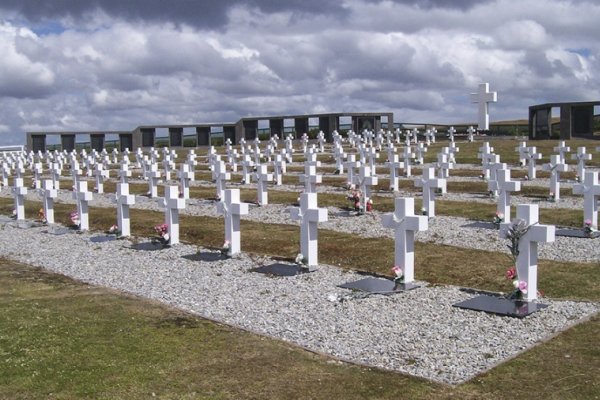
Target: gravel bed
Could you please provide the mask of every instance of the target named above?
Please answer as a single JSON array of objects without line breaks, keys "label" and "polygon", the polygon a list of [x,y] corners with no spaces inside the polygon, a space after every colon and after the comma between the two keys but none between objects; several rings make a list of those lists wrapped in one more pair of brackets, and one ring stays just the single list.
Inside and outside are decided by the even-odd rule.
[{"label": "gravel bed", "polygon": [[[416,240],[467,248],[502,252],[508,254],[507,241],[499,238],[498,231],[479,226],[475,221],[457,217],[438,216],[429,220],[429,230],[416,233]],[[319,228],[354,234],[364,237],[393,237],[393,231],[381,227],[381,213],[376,211],[362,216],[356,216],[352,213],[336,207],[328,207],[328,215],[329,221],[319,224]],[[583,239],[557,236],[553,243],[539,244],[539,258],[548,260],[563,261],[598,262],[600,255],[599,239]],[[251,205],[249,214],[241,218],[263,223],[292,224],[297,225],[298,223],[290,219],[287,211],[288,205],[270,204],[260,207]],[[202,199],[192,199],[187,202],[183,215],[219,217],[214,201]],[[442,196],[444,200],[476,201],[494,204],[494,200],[480,195],[464,193],[449,193]],[[538,202],[541,208],[553,207],[582,208],[582,199],[575,197],[564,198],[560,203]],[[157,199],[150,199],[144,196],[136,196],[136,203],[132,208],[160,211]],[[115,208],[112,194],[94,195],[94,199],[90,202],[90,206]],[[56,200],[65,203],[75,204],[70,191],[61,190]],[[39,200],[41,196],[34,190],[30,190],[27,196],[32,200]],[[531,199],[515,196],[513,203],[531,203]],[[3,188],[0,192],[0,196],[11,196],[11,188]],[[299,190],[292,186],[282,186],[276,190]],[[344,191],[328,188],[334,193],[346,193]],[[404,195],[416,195],[414,193]]]},{"label": "gravel bed", "polygon": [[[454,308],[452,304],[474,296],[456,287],[448,286],[425,287],[391,296],[363,296],[335,286],[363,277],[332,266],[321,265],[312,273],[286,278],[273,278],[249,271],[255,267],[274,262],[267,258],[253,259],[245,255],[230,260],[202,261],[215,253],[184,244],[161,250],[139,250],[128,240],[98,242],[100,235],[66,233],[62,235],[49,234],[47,227],[19,229],[16,223],[3,220],[0,225],[3,231],[0,248],[2,254],[12,259],[60,273],[91,284],[106,286],[163,302],[207,318],[280,339],[345,360],[401,372],[439,382],[454,384],[464,382],[538,343],[600,311],[600,303],[543,300],[549,307],[524,319],[508,318]],[[26,247],[22,243],[37,243]]]}]

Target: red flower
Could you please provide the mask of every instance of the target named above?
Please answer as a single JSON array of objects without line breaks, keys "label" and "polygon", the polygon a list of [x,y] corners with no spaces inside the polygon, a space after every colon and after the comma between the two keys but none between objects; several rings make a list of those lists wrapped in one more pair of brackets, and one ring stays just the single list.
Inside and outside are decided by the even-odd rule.
[{"label": "red flower", "polygon": [[515,279],[517,275],[515,267],[511,267],[506,271],[505,275],[507,279],[511,280]]}]

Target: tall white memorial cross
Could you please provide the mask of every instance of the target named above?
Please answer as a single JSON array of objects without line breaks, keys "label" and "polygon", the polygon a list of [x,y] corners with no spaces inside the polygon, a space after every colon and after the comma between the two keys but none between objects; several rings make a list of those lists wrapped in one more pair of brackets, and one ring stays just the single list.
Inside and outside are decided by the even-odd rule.
[{"label": "tall white memorial cross", "polygon": [[428,220],[427,216],[418,216],[414,215],[414,198],[395,198],[395,212],[382,215],[382,224],[384,227],[394,229],[395,233],[395,266],[400,266],[403,272],[405,283],[410,283],[414,281],[414,240],[415,232],[420,231],[424,231],[428,229]]},{"label": "tall white memorial cross", "polygon": [[160,199],[159,202],[165,209],[165,216],[164,223],[168,225],[169,245],[174,245],[179,244],[179,210],[185,209],[185,199],[179,197],[179,186],[169,185],[165,187],[165,195],[164,199]]},{"label": "tall white memorial cross", "polygon": [[117,202],[117,224],[119,229],[121,233],[120,236],[127,237],[131,235],[130,228],[130,218],[129,207],[135,204],[135,196],[129,193],[129,183],[117,183],[116,204]]},{"label": "tall white memorial cross", "polygon": [[554,200],[557,201],[560,199],[560,172],[564,172],[568,171],[568,165],[564,164],[562,160],[559,155],[552,155],[550,158],[550,163],[544,164],[543,169],[550,172],[550,194],[554,196]]},{"label": "tall white memorial cross", "polygon": [[100,194],[105,192],[103,190],[104,179],[110,178],[109,177],[109,171],[105,169],[104,170],[104,165],[101,163],[97,163],[95,166],[94,173],[96,180],[96,192]]},{"label": "tall white memorial cross", "polygon": [[478,93],[471,93],[471,103],[478,103],[478,128],[481,130],[489,130],[489,116],[488,103],[493,102],[497,102],[497,92],[489,92],[489,83],[481,83],[478,87]]},{"label": "tall white memorial cross", "polygon": [[16,216],[16,220],[25,220],[25,196],[27,195],[28,191],[27,187],[24,186],[23,178],[17,176],[14,180],[14,185],[13,189],[14,195],[14,200]]},{"label": "tall white memorial cross", "polygon": [[300,183],[304,183],[304,193],[316,193],[316,184],[321,183],[322,181],[322,175],[317,174],[316,166],[305,163],[304,173],[299,176]]},{"label": "tall white memorial cross", "polygon": [[268,173],[268,167],[265,163],[258,166],[257,170],[254,174],[254,178],[256,182],[257,186],[257,201],[258,205],[268,205],[268,182],[270,182],[274,179],[272,173]]},{"label": "tall white memorial cross", "polygon": [[537,150],[535,146],[531,146],[533,147],[528,147],[527,155],[526,155],[528,170],[528,176],[529,180],[533,180],[536,179],[536,171],[537,173],[536,165],[536,161],[541,159],[542,158],[542,154],[541,153],[537,153]]},{"label": "tall white memorial cross", "polygon": [[514,149],[519,153],[519,165],[521,166],[525,166],[527,161],[527,157],[528,149],[526,141],[522,141],[518,144],[520,145]]},{"label": "tall white memorial cross", "polygon": [[226,189],[224,192],[224,201],[217,203],[217,209],[219,213],[224,216],[225,224],[225,240],[229,242],[229,248],[228,255],[231,256],[239,253],[241,249],[240,242],[241,237],[240,230],[240,216],[248,214],[248,204],[240,202],[240,193],[239,189]]},{"label": "tall white memorial cross", "polygon": [[398,183],[399,179],[398,178],[397,170],[401,168],[405,168],[405,162],[400,162],[398,156],[399,155],[393,155],[392,161],[389,161],[385,164],[389,167],[390,173],[390,190],[395,192],[399,190]]},{"label": "tall white memorial cross", "polygon": [[57,196],[57,189],[54,189],[53,181],[49,179],[42,182],[42,199],[45,218],[48,224],[54,224],[54,200]]},{"label": "tall white memorial cross", "polygon": [[189,191],[190,186],[190,182],[194,181],[195,175],[193,168],[191,170],[189,164],[185,163],[180,163],[180,169],[177,173],[180,181],[180,189],[181,197],[185,199],[190,199]]},{"label": "tall white memorial cross", "polygon": [[78,213],[80,222],[79,230],[84,231],[89,230],[89,221],[88,202],[92,200],[93,196],[91,192],[88,191],[88,186],[87,181],[78,181],[76,188],[72,195],[74,200],[76,200]]},{"label": "tall white memorial cross", "polygon": [[521,189],[521,183],[518,181],[511,181],[511,169],[501,169],[497,171],[496,181],[498,193],[497,212],[503,214],[505,221],[511,221],[511,202],[510,200],[511,192],[520,191]]},{"label": "tall white memorial cross", "polygon": [[526,288],[527,292],[522,298],[527,301],[533,301],[537,299],[537,269],[538,243],[546,243],[553,242],[555,238],[555,226],[551,225],[542,225],[538,224],[539,218],[538,219],[539,212],[538,205],[522,204],[517,205],[516,219],[509,223],[505,223],[501,224],[500,233],[500,238],[507,238],[510,226],[520,226],[519,230],[523,233],[518,240],[518,252],[516,265],[518,280],[526,282]]},{"label": "tall white memorial cross", "polygon": [[145,178],[149,179],[148,180],[149,188],[148,194],[150,198],[155,198],[158,196],[157,191],[158,181],[160,177],[160,172],[156,163],[152,163],[149,165],[147,165]]},{"label": "tall white memorial cross", "polygon": [[600,187],[598,175],[598,172],[594,171],[586,171],[584,179],[581,183],[573,185],[573,194],[582,194],[584,197],[584,221],[589,220],[593,229],[598,230],[599,225],[598,220],[598,210],[600,203]]},{"label": "tall white memorial cross", "polygon": [[301,254],[307,261],[307,266],[318,266],[318,231],[317,224],[320,222],[326,222],[328,219],[326,208],[318,208],[317,203],[317,193],[302,193],[300,196],[300,207],[293,207],[288,209],[293,220],[300,221],[301,229]]},{"label": "tall white memorial cross", "polygon": [[586,169],[585,168],[585,161],[588,161],[592,159],[592,155],[586,152],[586,147],[577,147],[577,153],[570,155],[572,159],[577,161],[577,176],[581,182],[584,178]]},{"label": "tall white memorial cross", "polygon": [[435,169],[431,167],[423,168],[423,179],[416,179],[414,183],[416,187],[421,187],[423,194],[423,208],[427,216],[431,217],[435,217],[435,190],[439,188],[444,191],[446,187],[446,179],[435,179]]},{"label": "tall white memorial cross", "polygon": [[559,145],[558,146],[553,148],[553,150],[559,153],[560,158],[560,162],[564,164],[566,162],[566,158],[565,156],[567,152],[570,152],[570,147],[565,144],[565,141],[559,141]]}]

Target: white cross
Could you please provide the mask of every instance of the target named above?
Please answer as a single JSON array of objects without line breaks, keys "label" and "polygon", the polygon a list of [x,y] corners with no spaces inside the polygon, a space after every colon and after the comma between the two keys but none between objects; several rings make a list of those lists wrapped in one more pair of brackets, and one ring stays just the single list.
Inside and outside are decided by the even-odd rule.
[{"label": "white cross", "polygon": [[423,168],[423,179],[416,179],[414,183],[416,187],[421,187],[423,194],[423,207],[427,216],[431,217],[435,217],[435,190],[439,188],[444,191],[446,187],[446,179],[434,178],[435,174],[434,168],[430,167],[426,168]]},{"label": "white cross", "polygon": [[187,156],[186,161],[186,162],[189,166],[191,172],[192,171],[193,172],[195,167],[198,163],[196,160],[197,155],[193,149],[190,149]]},{"label": "white cross", "polygon": [[[405,146],[402,153],[404,166],[403,167],[406,178],[412,176],[411,161],[411,159],[415,159],[415,155],[412,151],[411,146]],[[426,148],[423,147],[425,150],[426,152]]]},{"label": "white cross", "polygon": [[395,192],[399,191],[398,182],[398,174],[396,173],[397,169],[406,168],[404,162],[399,162],[398,155],[393,155],[392,161],[388,161],[386,164],[390,171],[390,190]]},{"label": "white cross", "polygon": [[317,154],[316,149],[311,147],[305,153],[305,165],[314,165],[315,167],[319,167],[321,166],[321,162],[317,160]]},{"label": "white cross", "polygon": [[244,155],[241,163],[242,167],[242,183],[249,184],[251,179],[251,170],[254,165],[254,163],[249,155]]},{"label": "white cross", "polygon": [[160,171],[158,171],[158,166],[154,163],[152,163],[146,167],[146,173],[145,177],[148,181],[149,186],[149,190],[148,194],[150,198],[157,198],[157,191],[158,181],[160,177]]},{"label": "white cross", "polygon": [[538,225],[539,217],[538,205],[522,204],[517,206],[517,212],[516,219],[509,223],[505,223],[501,224],[500,233],[500,238],[506,238],[508,231],[512,224],[520,220],[524,221],[524,225],[528,227],[526,232],[518,241],[518,252],[516,265],[518,280],[523,281],[527,284],[527,294],[522,298],[527,301],[533,301],[537,299],[537,267],[538,243],[549,243],[554,241],[555,237],[555,226],[551,225]]},{"label": "white cross", "polygon": [[215,164],[215,172],[216,192],[217,200],[222,201],[224,194],[226,183],[226,181],[231,179],[231,174],[226,171],[226,167],[224,161],[220,161]]},{"label": "white cross", "polygon": [[572,154],[571,157],[573,160],[577,160],[578,165],[577,166],[577,175],[580,180],[584,180],[585,170],[586,172],[585,165],[585,161],[588,161],[592,159],[592,155],[586,152],[586,147],[577,147],[577,154]]},{"label": "white cross", "polygon": [[57,161],[56,163],[52,163],[51,173],[51,177],[53,182],[53,185],[54,189],[58,190],[60,189],[60,185],[61,167],[60,165]]},{"label": "white cross", "polygon": [[489,92],[489,83],[481,83],[478,87],[478,93],[471,93],[471,103],[478,103],[478,128],[482,130],[489,130],[489,118],[488,103],[493,102],[497,102],[497,92]]},{"label": "white cross", "polygon": [[195,174],[193,170],[194,169],[190,169],[190,165],[186,163],[182,163],[178,172],[178,177],[180,181],[181,194],[184,199],[190,199],[189,191],[190,186],[190,182],[194,181],[195,177]]},{"label": "white cross", "polygon": [[28,191],[27,187],[24,186],[23,178],[17,177],[14,180],[14,185],[13,189],[14,195],[14,200],[16,215],[16,220],[25,220],[25,196],[27,195]]},{"label": "white cross", "polygon": [[165,209],[165,217],[164,222],[168,227],[169,241],[169,245],[174,245],[179,244],[179,210],[185,209],[185,199],[179,197],[179,187],[170,185],[165,187],[165,198],[159,200],[159,205],[162,205]]},{"label": "white cross", "polygon": [[40,180],[43,172],[43,164],[40,162],[38,162],[33,164],[33,186],[36,190],[37,189],[41,188]]},{"label": "white cross", "polygon": [[301,183],[304,183],[304,193],[316,193],[316,184],[321,183],[322,181],[322,175],[317,174],[316,167],[305,162],[304,174],[299,175],[299,179]]},{"label": "white cross", "polygon": [[268,173],[268,167],[266,164],[262,164],[257,167],[257,170],[254,174],[254,180],[256,181],[257,189],[257,203],[260,205],[268,205],[268,182],[272,182],[274,176],[270,173]]},{"label": "white cross", "polygon": [[54,205],[54,200],[57,196],[57,191],[58,190],[54,189],[53,181],[48,179],[42,182],[42,195],[43,207],[46,221],[49,225],[54,223],[54,211],[53,207]]},{"label": "white cross", "polygon": [[454,142],[454,134],[456,133],[456,129],[452,126],[447,131],[449,139],[450,142]]},{"label": "white cross", "polygon": [[79,176],[82,174],[82,170],[79,168],[79,164],[77,160],[72,158],[71,163],[71,171],[73,183],[73,187],[77,188],[78,187],[78,183],[80,180]]},{"label": "white cross", "polygon": [[367,202],[370,198],[370,187],[378,184],[378,178],[372,175],[370,167],[362,165],[364,166],[359,167],[359,176],[354,178],[357,182],[356,186],[361,192],[363,194],[360,198],[360,205],[363,211],[366,211],[367,207],[366,206]]},{"label": "white cross", "polygon": [[456,153],[460,152],[460,150],[458,146],[457,146],[455,142],[451,142],[448,147],[449,152],[448,155],[448,161],[451,163],[456,163]]},{"label": "white cross", "polygon": [[165,153],[162,164],[164,171],[164,178],[165,182],[171,180],[171,171],[174,167],[174,163],[172,160],[170,155]]},{"label": "white cross", "polygon": [[600,200],[600,186],[598,176],[598,172],[592,171],[586,171],[585,176],[582,183],[573,185],[573,193],[583,195],[584,197],[584,221],[590,220],[592,224],[592,228],[597,230],[599,226],[598,221],[598,211]]},{"label": "white cross", "polygon": [[229,242],[230,247],[229,248],[228,255],[234,255],[240,252],[241,248],[240,243],[241,234],[240,233],[240,216],[248,214],[248,204],[240,202],[240,193],[239,189],[226,189],[224,192],[224,201],[217,203],[217,207],[218,213],[224,216],[225,224],[225,240]]},{"label": "white cross", "polygon": [[553,148],[553,150],[559,153],[561,163],[565,163],[566,159],[565,154],[570,151],[570,147],[565,145],[565,141],[559,141],[559,145],[558,146]]},{"label": "white cross", "polygon": [[479,148],[478,158],[482,159],[482,164],[484,177],[486,180],[489,179],[489,173],[488,164],[494,150],[493,147],[490,147],[489,142],[484,142],[482,147]]},{"label": "white cross", "polygon": [[520,166],[524,166],[526,165],[528,149],[526,141],[522,141],[518,144],[520,145],[514,149],[519,153],[519,164]]},{"label": "white cross", "polygon": [[[448,147],[444,147],[440,153],[438,153],[436,166],[439,169],[438,174],[438,178],[445,179],[449,178],[449,170],[454,168],[454,164],[448,161],[449,155],[449,151]],[[441,193],[445,193],[445,189],[443,189]]]},{"label": "white cross", "polygon": [[286,162],[284,157],[280,154],[276,154],[273,161],[274,174],[274,179],[277,186],[281,186],[282,184],[282,177],[284,172],[286,168]]},{"label": "white cross", "polygon": [[551,195],[554,195],[554,200],[559,202],[560,196],[560,172],[564,172],[568,171],[568,165],[564,164],[560,156],[561,155],[552,155],[550,158],[550,163],[544,164],[543,169],[550,172],[550,191]]},{"label": "white cross", "polygon": [[382,215],[382,224],[384,227],[394,229],[395,233],[395,265],[402,269],[405,283],[410,283],[414,281],[414,240],[415,232],[428,230],[428,220],[427,216],[418,216],[414,215],[414,198],[395,198],[395,212]]},{"label": "white cross", "polygon": [[293,220],[300,221],[301,227],[301,253],[307,261],[307,266],[318,266],[318,231],[317,224],[320,222],[326,222],[328,219],[326,208],[318,208],[317,203],[317,193],[302,193],[300,196],[300,207],[293,207],[288,209]]},{"label": "white cross", "polygon": [[511,180],[511,169],[501,169],[496,172],[496,180],[498,195],[497,212],[503,214],[505,221],[511,221],[511,202],[510,197],[512,192],[521,190],[521,182]]},{"label": "white cross", "polygon": [[528,147],[528,151],[527,152],[526,157],[528,168],[528,176],[529,180],[533,180],[536,179],[536,171],[537,173],[536,164],[536,160],[540,160],[542,158],[542,154],[541,153],[537,153],[537,150],[535,146],[531,146],[533,147]]},{"label": "white cross", "polygon": [[358,168],[362,165],[360,161],[356,161],[356,155],[354,154],[349,154],[347,158],[347,161],[343,164],[346,166],[347,170],[347,184],[349,185],[353,183],[354,183],[354,169]]},{"label": "white cross", "polygon": [[476,131],[474,127],[473,126],[469,126],[469,127],[467,130],[468,137],[467,138],[468,142],[473,142],[474,140],[474,135]]},{"label": "white cross", "polygon": [[430,137],[431,133],[430,129],[427,129],[425,132],[425,142],[427,146],[430,146],[431,144],[431,139]]},{"label": "white cross", "polygon": [[104,170],[104,165],[100,163],[98,163],[97,165],[96,163],[94,174],[96,178],[96,191],[100,194],[105,192],[103,192],[103,188],[104,178],[108,179],[109,177],[109,171],[105,169]]},{"label": "white cross", "polygon": [[80,222],[79,230],[84,231],[90,230],[89,228],[88,202],[92,200],[93,196],[91,192],[88,191],[87,181],[78,181],[76,187],[76,191],[74,191],[72,195],[74,200],[76,200],[78,213]]},{"label": "white cross", "polygon": [[122,161],[120,165],[120,168],[118,172],[119,182],[122,183],[128,183],[128,178],[132,176],[132,172],[133,171],[129,170],[129,165],[126,163]]},{"label": "white cross", "polygon": [[130,236],[130,218],[129,207],[135,203],[135,196],[129,193],[129,183],[118,183],[117,186],[116,198],[117,206],[117,224],[121,233],[121,237],[126,237]]},{"label": "white cross", "polygon": [[415,163],[418,164],[423,164],[424,162],[423,157],[424,159],[424,153],[428,151],[427,149],[422,142],[419,142],[415,148],[415,156],[416,154]]}]

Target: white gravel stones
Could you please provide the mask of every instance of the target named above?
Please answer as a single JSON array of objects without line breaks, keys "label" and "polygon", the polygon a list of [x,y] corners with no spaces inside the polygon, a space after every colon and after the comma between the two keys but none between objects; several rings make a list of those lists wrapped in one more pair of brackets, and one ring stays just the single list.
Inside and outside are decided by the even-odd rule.
[{"label": "white gravel stones", "polygon": [[[273,262],[267,258],[253,259],[245,255],[232,259],[209,262],[202,260],[194,246],[180,245],[168,249],[153,251],[133,249],[130,241],[91,242],[91,233],[56,235],[43,233],[47,228],[17,229],[10,223],[2,223],[0,227],[3,231],[0,252],[13,259],[73,277],[88,283],[105,286],[164,302],[205,317],[281,339],[350,361],[402,372],[440,382],[455,384],[465,381],[561,330],[599,311],[600,304],[582,302],[543,300],[549,307],[522,320],[495,316],[455,308],[451,305],[473,296],[454,286],[427,287],[391,296],[361,296],[335,286],[362,277],[335,267],[322,265],[313,273],[287,278],[274,278],[248,271],[255,267]],[[23,247],[22,243],[36,243],[36,246]],[[210,250],[200,249],[203,254]]]}]

